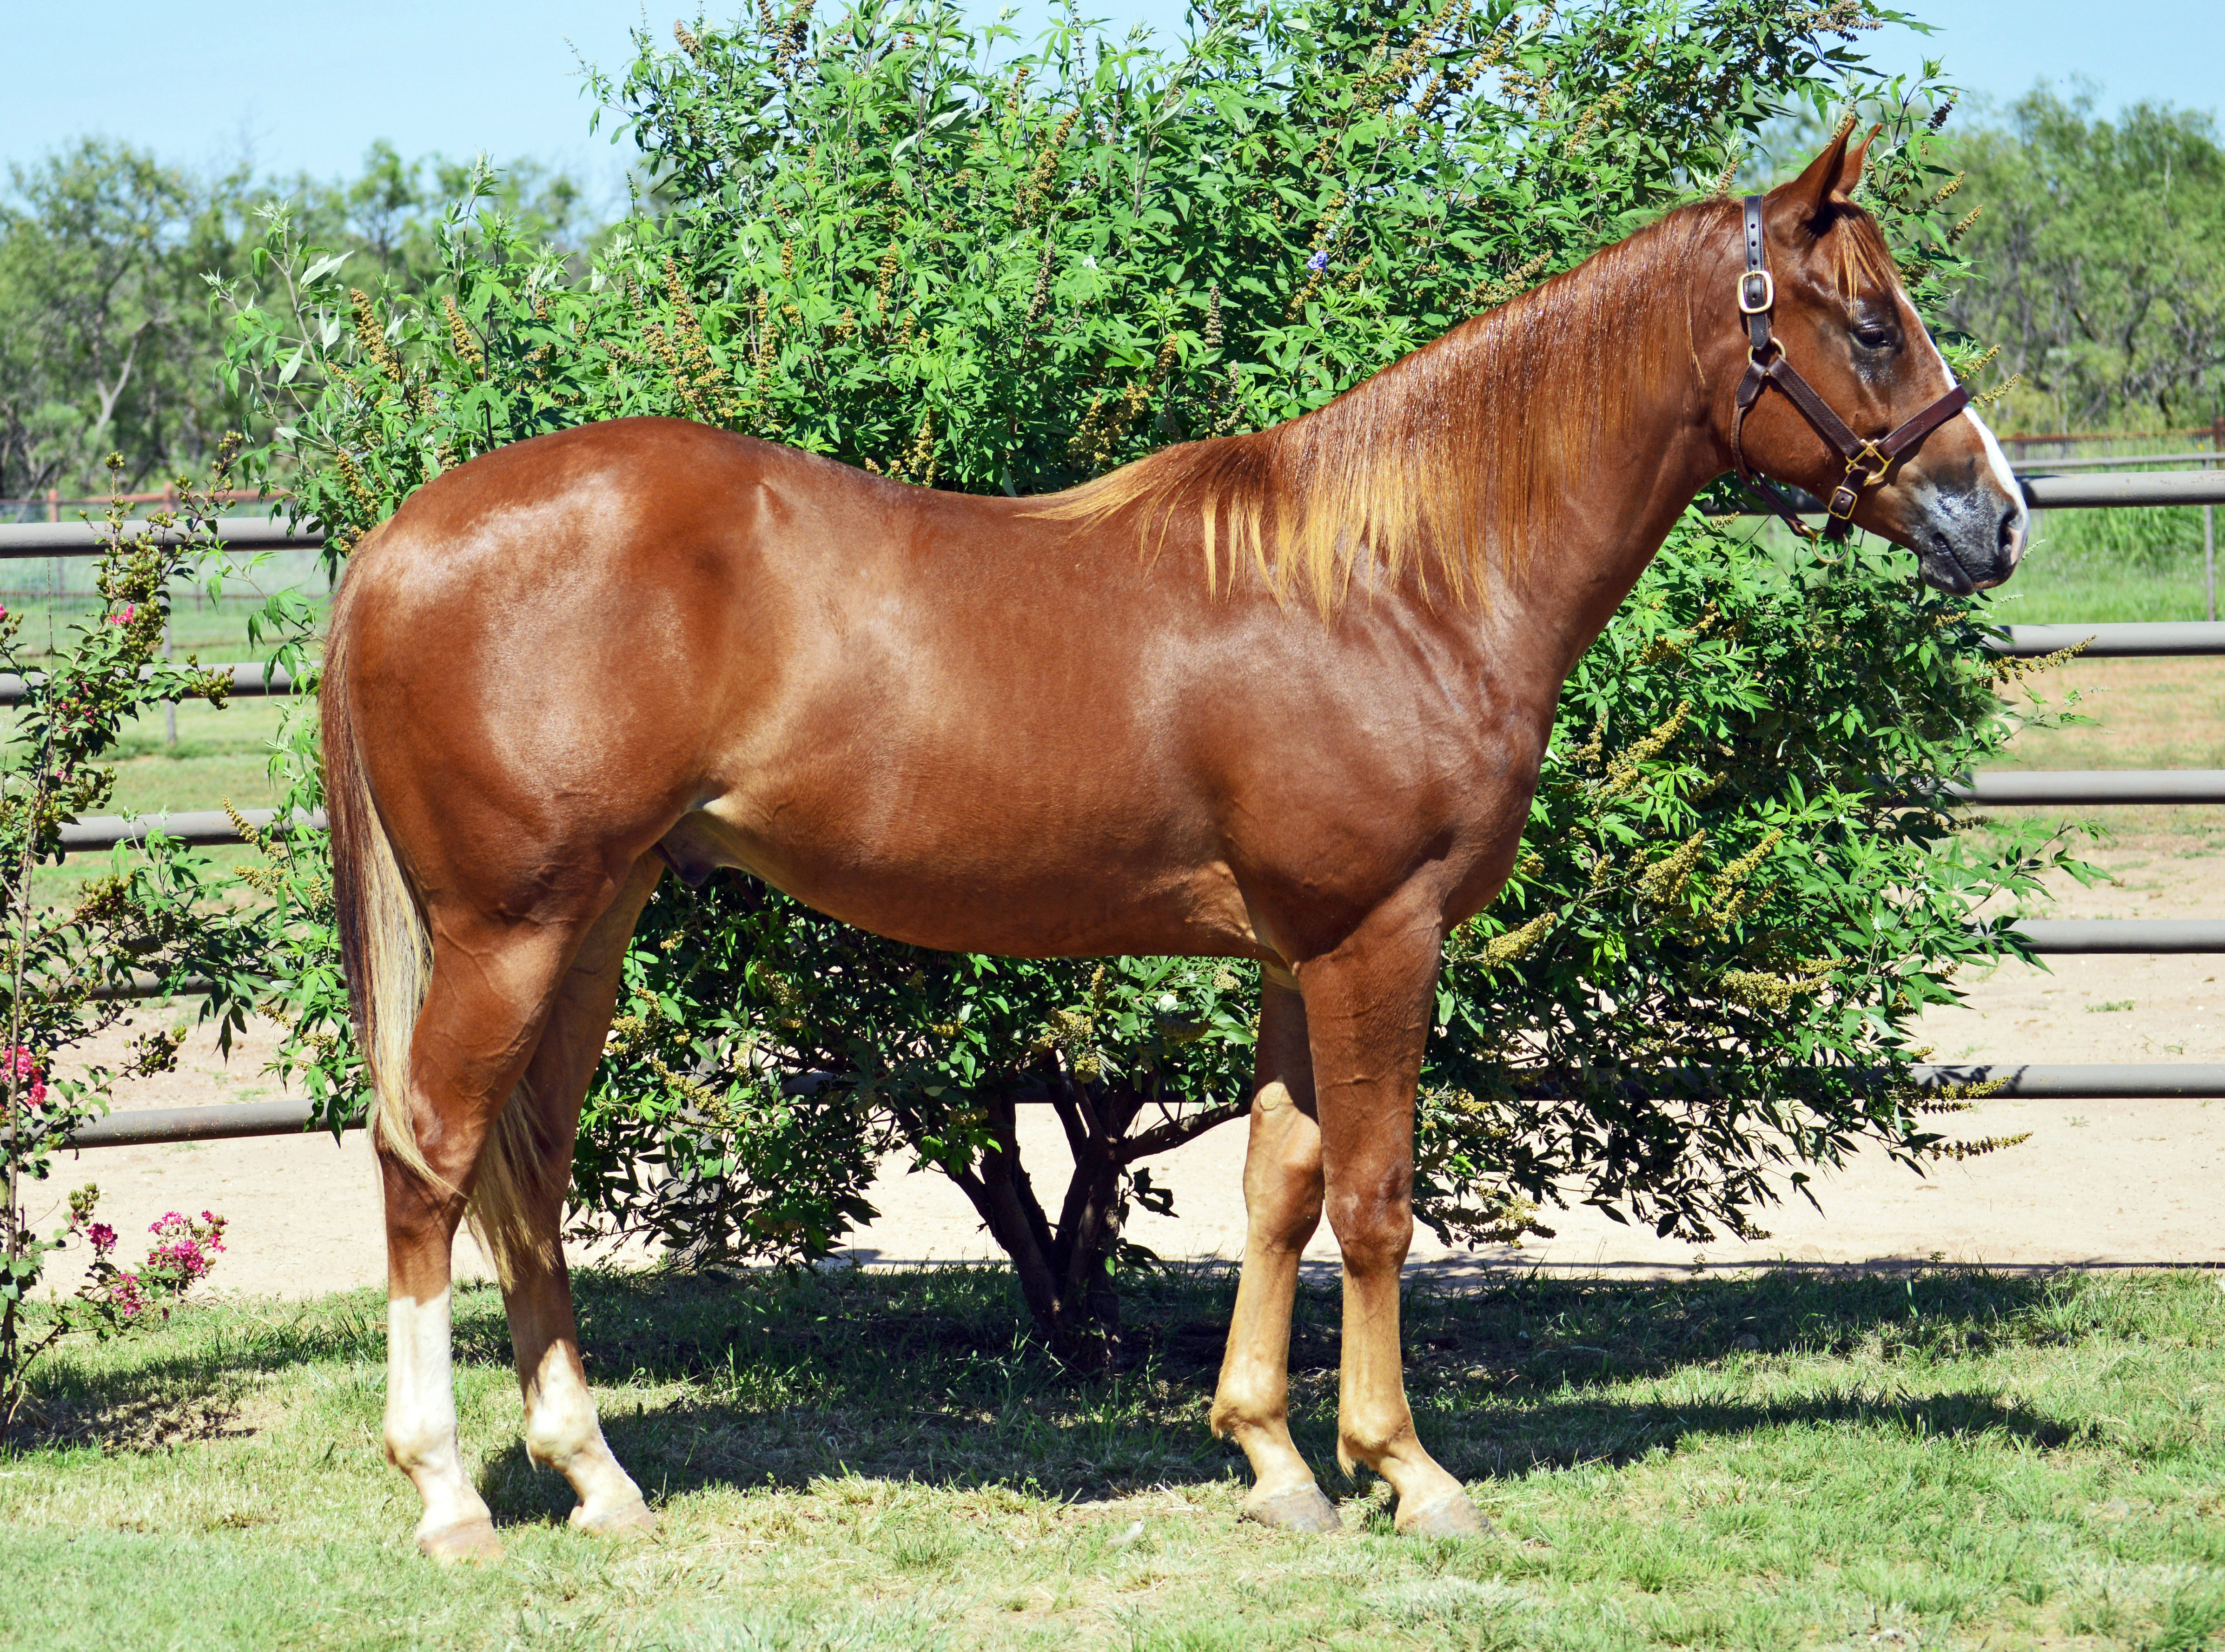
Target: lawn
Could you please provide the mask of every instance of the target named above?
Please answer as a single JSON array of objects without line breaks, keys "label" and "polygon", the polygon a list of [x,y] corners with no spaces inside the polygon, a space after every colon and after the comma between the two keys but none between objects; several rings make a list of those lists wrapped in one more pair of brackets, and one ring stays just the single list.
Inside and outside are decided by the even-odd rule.
[{"label": "lawn", "polygon": [[2021,1278],[1956,1269],[1891,1277],[1705,1276],[1664,1283],[1521,1278],[1410,1288],[1410,1388],[1425,1435],[1499,1529],[1490,1539],[1409,1542],[1391,1534],[1379,1485],[1346,1485],[1333,1468],[1334,1281],[1309,1282],[1294,1357],[1298,1437],[1346,1509],[1342,1535],[1292,1539],[1237,1523],[1239,1459],[1203,1429],[1233,1282],[1220,1270],[1139,1281],[1129,1297],[1130,1370],[1104,1381],[1064,1381],[1023,1348],[1007,1275],[992,1269],[717,1279],[587,1275],[580,1281],[586,1341],[610,1434],[664,1522],[654,1542],[608,1548],[563,1529],[567,1492],[523,1458],[499,1299],[484,1289],[459,1299],[460,1408],[466,1448],[510,1549],[498,1567],[440,1573],[410,1549],[415,1497],[379,1454],[384,1314],[371,1294],[194,1309],[147,1340],[91,1350],[46,1379],[47,1432],[0,1463],[0,1568],[15,1579],[0,1636],[21,1647],[1278,1648],[2202,1647],[2225,1628],[2225,1294],[2209,1273]]}]

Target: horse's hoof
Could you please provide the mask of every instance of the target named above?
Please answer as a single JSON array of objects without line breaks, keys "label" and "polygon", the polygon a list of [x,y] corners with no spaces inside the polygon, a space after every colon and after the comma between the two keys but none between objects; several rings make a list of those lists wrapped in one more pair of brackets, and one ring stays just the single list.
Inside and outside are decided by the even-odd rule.
[{"label": "horse's hoof", "polygon": [[1341,1522],[1336,1510],[1317,1486],[1307,1485],[1254,1500],[1247,1500],[1239,1516],[1277,1530],[1300,1534],[1322,1534],[1340,1529]]},{"label": "horse's hoof", "polygon": [[482,1516],[431,1533],[421,1532],[416,1538],[421,1550],[429,1558],[442,1564],[475,1563],[490,1564],[503,1560],[504,1550],[490,1519]]},{"label": "horse's hoof", "polygon": [[631,1502],[591,1514],[586,1504],[576,1505],[569,1518],[569,1524],[575,1529],[593,1535],[606,1537],[639,1537],[654,1535],[658,1527],[655,1516],[637,1497]]},{"label": "horse's hoof", "polygon": [[1399,1535],[1429,1537],[1461,1537],[1492,1535],[1494,1529],[1462,1492],[1456,1491],[1438,1498],[1410,1513],[1401,1512],[1395,1523]]}]

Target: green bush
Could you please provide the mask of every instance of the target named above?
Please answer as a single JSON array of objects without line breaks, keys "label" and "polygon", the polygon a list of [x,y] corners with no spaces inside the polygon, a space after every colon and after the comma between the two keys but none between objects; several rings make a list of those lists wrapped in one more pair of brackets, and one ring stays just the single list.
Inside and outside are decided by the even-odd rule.
[{"label": "green bush", "polygon": [[[656,211],[621,227],[583,279],[469,198],[449,216],[447,277],[433,292],[350,293],[339,264],[274,225],[263,288],[238,288],[235,370],[276,408],[303,499],[344,548],[433,473],[498,443],[621,413],[674,413],[794,442],[924,485],[1030,491],[1080,479],[1173,439],[1256,427],[1317,405],[1437,332],[1736,173],[1750,132],[1788,101],[1835,97],[1867,12],[1761,0],[1601,1],[1561,14],[1276,0],[1255,11],[1196,14],[1192,41],[1170,54],[1062,28],[1030,55],[934,12],[860,2],[833,16],[689,30],[599,88],[655,163]],[[1921,591],[1905,559],[1878,550],[1784,560],[1691,516],[1569,685],[1522,867],[1498,907],[1452,937],[1423,1103],[1421,1213],[1447,1235],[1513,1237],[1572,1198],[1695,1237],[1750,1228],[1769,1164],[1829,1160],[1865,1139],[1915,1155],[1937,1145],[1899,1079],[1909,1022],[1984,945],[1963,927],[1971,907],[2059,857],[2036,842],[1980,854],[1923,802],[1937,782],[1997,753],[2007,725],[1975,610]],[[574,1175],[581,1207],[708,1255],[809,1257],[863,1218],[872,1167],[891,1148],[954,1176],[1008,1250],[1044,1333],[1077,1348],[1106,1329],[1126,1206],[1162,1202],[1140,1161],[1242,1111],[1257,984],[1251,967],[1170,959],[1012,961],[929,953],[856,934],[735,877],[698,891],[661,887],[640,925],[612,1052],[591,1095]],[[311,859],[275,880],[293,1064],[337,1111],[362,1103]],[[1921,89],[1897,87],[1871,187],[1924,301],[1956,270],[1936,212]],[[1054,1213],[1018,1162],[1013,1108],[1036,1097],[1056,1106],[1076,1161]],[[297,801],[314,801],[314,763],[297,741]]]}]

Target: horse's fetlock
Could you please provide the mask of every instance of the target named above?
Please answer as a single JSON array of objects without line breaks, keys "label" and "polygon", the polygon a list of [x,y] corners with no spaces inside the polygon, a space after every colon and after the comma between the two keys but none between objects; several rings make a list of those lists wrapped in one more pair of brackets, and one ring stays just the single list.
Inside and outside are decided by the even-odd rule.
[{"label": "horse's fetlock", "polygon": [[1348,1473],[1353,1462],[1372,1467],[1415,1441],[1415,1435],[1410,1411],[1403,1406],[1339,1418],[1339,1458]]}]

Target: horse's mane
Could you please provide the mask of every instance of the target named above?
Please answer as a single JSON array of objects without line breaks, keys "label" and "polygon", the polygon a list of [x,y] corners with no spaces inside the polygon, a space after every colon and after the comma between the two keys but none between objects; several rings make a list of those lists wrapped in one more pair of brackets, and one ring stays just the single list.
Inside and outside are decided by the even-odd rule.
[{"label": "horse's mane", "polygon": [[[1688,205],[1499,308],[1468,320],[1319,408],[1262,432],[1174,446],[1033,506],[1033,515],[1094,523],[1128,511],[1148,549],[1187,520],[1198,523],[1208,589],[1221,590],[1249,563],[1279,598],[1302,589],[1328,611],[1351,587],[1410,581],[1459,602],[1480,593],[1491,566],[1518,578],[1551,506],[1596,468],[1628,463],[1606,445],[1626,428],[1630,406],[1698,360],[1689,339],[1660,326],[1662,294],[1688,291],[1696,260],[1709,268],[1738,236],[1735,204],[1719,200]],[[1866,214],[1850,215],[1853,234],[1837,234],[1841,270],[1892,269],[1881,237]],[[1693,313],[1715,318],[1724,307],[1702,294]]]}]

